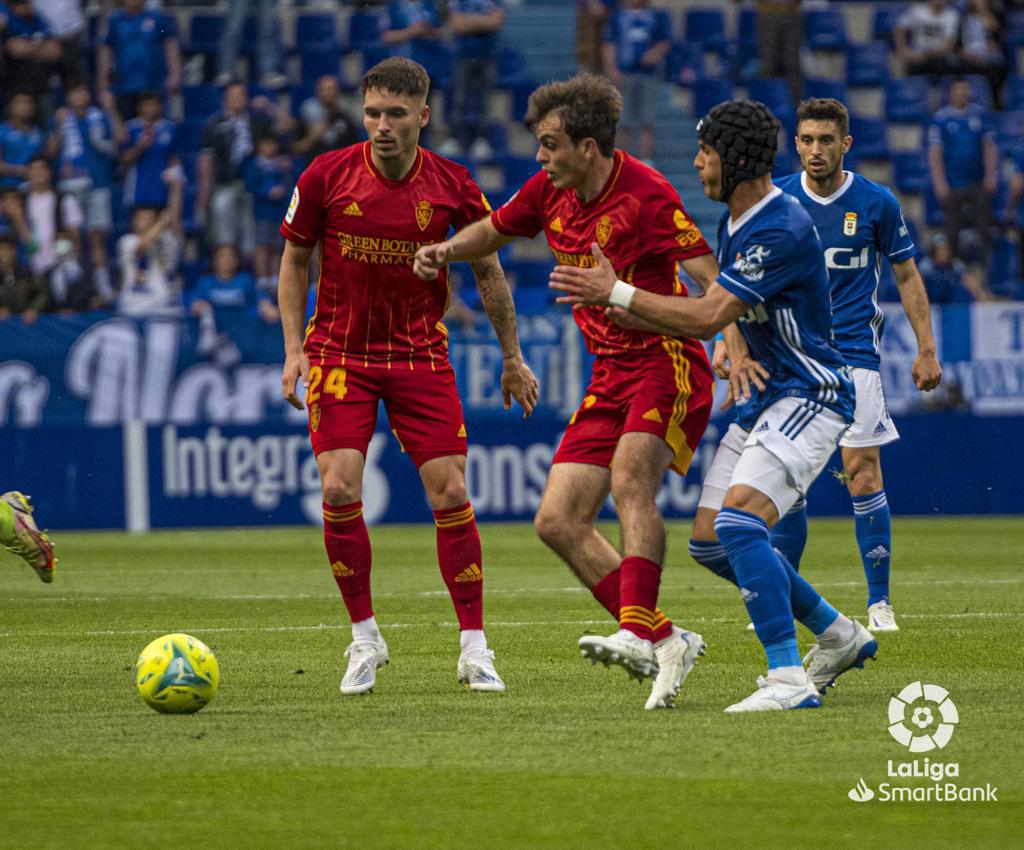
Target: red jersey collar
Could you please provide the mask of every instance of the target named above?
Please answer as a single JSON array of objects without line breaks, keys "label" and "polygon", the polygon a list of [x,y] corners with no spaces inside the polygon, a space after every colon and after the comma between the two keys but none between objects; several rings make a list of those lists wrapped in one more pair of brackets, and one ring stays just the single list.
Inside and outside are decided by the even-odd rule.
[{"label": "red jersey collar", "polygon": [[394,188],[398,188],[407,184],[416,178],[422,168],[425,159],[423,149],[417,145],[416,152],[417,156],[412,166],[405,176],[397,180],[386,177],[377,167],[373,161],[371,144],[369,140],[363,143],[362,152],[364,163],[370,172],[387,186]]}]

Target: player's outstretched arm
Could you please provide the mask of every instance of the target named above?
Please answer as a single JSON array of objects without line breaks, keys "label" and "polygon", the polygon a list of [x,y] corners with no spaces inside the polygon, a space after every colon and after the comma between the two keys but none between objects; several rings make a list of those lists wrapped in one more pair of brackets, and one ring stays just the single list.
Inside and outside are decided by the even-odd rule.
[{"label": "player's outstretched arm", "polygon": [[286,240],[279,273],[278,300],[285,345],[285,361],[282,376],[282,394],[286,401],[298,410],[303,409],[303,404],[296,392],[296,385],[301,375],[303,388],[308,388],[309,378],[309,361],[303,350],[303,329],[308,291],[308,266],[312,249]]},{"label": "player's outstretched arm", "polygon": [[513,398],[522,406],[525,418],[529,416],[536,405],[538,394],[538,382],[523,359],[518,339],[514,302],[498,258],[494,253],[484,258],[470,263],[481,296],[481,300],[501,345],[503,356],[503,368],[501,383],[505,410],[509,409]]},{"label": "player's outstretched arm", "polygon": [[478,260],[494,253],[513,238],[499,233],[487,217],[468,226],[457,233],[450,239],[420,248],[414,257],[413,272],[423,280],[433,280],[444,266],[452,262]]},{"label": "player's outstretched arm", "polygon": [[708,340],[749,310],[747,304],[717,284],[712,285],[703,298],[693,299],[659,295],[637,288],[618,280],[613,268],[595,242],[590,249],[598,265],[591,268],[558,265],[551,273],[549,286],[566,294],[556,299],[558,303],[592,305],[611,305],[624,308],[644,320],[666,327],[675,335]]},{"label": "player's outstretched arm", "polygon": [[931,317],[927,294],[924,284],[913,258],[897,263],[893,263],[892,267],[904,311],[916,336],[918,353],[912,368],[912,375],[918,390],[929,391],[939,386],[942,375],[942,369],[936,357],[936,349],[931,322]]}]

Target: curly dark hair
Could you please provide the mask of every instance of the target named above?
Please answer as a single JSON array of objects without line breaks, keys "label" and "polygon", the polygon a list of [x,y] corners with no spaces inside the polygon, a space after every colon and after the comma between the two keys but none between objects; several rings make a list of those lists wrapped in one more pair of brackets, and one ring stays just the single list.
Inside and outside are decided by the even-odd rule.
[{"label": "curly dark hair", "polygon": [[800,102],[797,111],[797,128],[801,122],[808,120],[816,120],[833,122],[838,125],[840,138],[845,138],[849,133],[849,114],[847,108],[840,101],[829,98],[811,98]]},{"label": "curly dark hair", "polygon": [[567,80],[552,82],[537,88],[530,96],[524,123],[532,132],[540,120],[553,113],[561,119],[563,128],[571,140],[577,144],[587,138],[594,138],[602,155],[613,156],[617,123],[622,109],[622,97],[606,77],[593,74],[579,74]]},{"label": "curly dark hair", "polygon": [[417,62],[403,57],[394,56],[385,59],[375,65],[366,72],[361,81],[361,88],[364,96],[368,90],[386,91],[392,94],[426,98],[430,85],[430,78],[425,68]]}]

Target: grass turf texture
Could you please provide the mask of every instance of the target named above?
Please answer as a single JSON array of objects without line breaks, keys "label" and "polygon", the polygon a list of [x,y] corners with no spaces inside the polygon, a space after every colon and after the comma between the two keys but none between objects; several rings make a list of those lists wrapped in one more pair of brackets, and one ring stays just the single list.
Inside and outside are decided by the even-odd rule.
[{"label": "grass turf texture", "polygon": [[[349,635],[315,529],[57,535],[60,569],[55,585],[45,587],[16,559],[0,555],[0,754],[0,847],[133,847],[186,839],[189,846],[306,847],[1006,847],[1020,841],[1022,768],[1018,757],[1022,695],[1021,654],[1024,519],[900,520],[896,523],[895,598],[901,633],[880,636],[880,660],[845,676],[820,710],[729,716],[721,709],[751,692],[764,664],[737,593],[691,562],[684,550],[689,524],[673,524],[661,603],[669,614],[705,635],[710,652],[687,682],[675,711],[644,712],[647,692],[618,669],[595,668],[580,659],[574,643],[584,632],[610,632],[614,625],[525,526],[484,525],[488,636],[509,689],[506,695],[468,693],[456,685],[457,634],[434,554],[432,527],[374,528],[376,608],[393,657],[371,696],[343,698],[337,690]],[[960,710],[960,724],[946,749],[925,754],[933,761],[960,762],[959,785],[997,785],[999,803],[851,802],[846,793],[862,777],[874,790],[884,781],[924,786],[926,780],[887,780],[885,763],[913,758],[886,733],[888,698],[916,679],[945,686]],[[136,654],[151,638],[173,631],[190,632],[213,646],[224,676],[217,699],[196,716],[158,716],[138,700],[130,672]],[[864,587],[850,521],[813,521],[804,571],[838,607],[864,617]]]}]

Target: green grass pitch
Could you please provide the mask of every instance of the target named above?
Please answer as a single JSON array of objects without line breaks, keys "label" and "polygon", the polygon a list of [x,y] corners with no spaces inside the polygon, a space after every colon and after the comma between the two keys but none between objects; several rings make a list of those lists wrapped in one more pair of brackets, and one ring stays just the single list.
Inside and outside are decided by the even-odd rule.
[{"label": "green grass pitch", "polygon": [[[675,711],[643,712],[648,686],[580,659],[575,643],[584,632],[610,632],[612,624],[526,526],[483,525],[487,632],[509,691],[504,695],[468,693],[456,685],[457,634],[428,527],[374,528],[376,608],[393,657],[370,696],[343,698],[337,690],[349,635],[316,529],[56,535],[61,563],[56,583],[46,587],[16,558],[0,555],[0,847],[241,847],[252,848],[495,847],[606,848],[1020,847],[1024,768],[1021,764],[1024,519],[897,519],[894,597],[902,632],[881,637],[878,661],[845,675],[820,710],[729,716],[721,709],[752,691],[765,663],[736,592],[689,561],[685,547],[689,524],[672,524],[661,604],[671,617],[705,635],[710,651],[687,682]],[[889,698],[918,679],[948,688],[961,720],[947,748],[926,753],[932,762],[959,763],[958,785],[996,785],[999,802],[853,802],[846,794],[861,778],[876,791],[883,781],[926,786],[926,779],[888,780],[886,764],[914,758],[887,734]],[[142,705],[130,676],[135,654],[156,635],[186,630],[212,645],[221,665],[222,685],[215,701],[196,716],[161,716]],[[863,578],[850,521],[813,521],[804,571],[841,610],[864,616]]]}]

